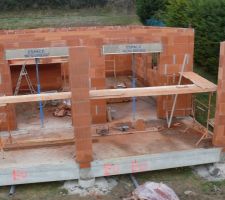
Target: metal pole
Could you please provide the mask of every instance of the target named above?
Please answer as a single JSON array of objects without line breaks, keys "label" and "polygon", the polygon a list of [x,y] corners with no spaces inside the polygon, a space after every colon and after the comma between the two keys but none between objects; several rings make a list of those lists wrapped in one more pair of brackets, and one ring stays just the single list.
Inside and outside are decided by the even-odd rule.
[{"label": "metal pole", "polygon": [[209,123],[211,112],[211,105],[212,95],[214,94],[210,93],[209,92],[208,106],[207,120],[207,133],[209,130]]},{"label": "metal pole", "polygon": [[10,188],[9,192],[9,196],[11,196],[15,194],[16,186],[14,185],[13,184]]},{"label": "metal pole", "polygon": [[[172,120],[174,114],[177,101],[178,95],[177,93],[174,98],[174,101],[173,102],[171,114],[169,119],[168,128],[172,127],[171,126]],[[188,59],[188,55],[186,54],[185,54],[182,67],[178,83],[178,85],[181,85],[182,77],[183,77],[183,73],[185,69],[186,64]]]},{"label": "metal pole", "polygon": [[11,130],[10,121],[9,110],[9,106],[10,105],[6,104],[6,108],[7,118],[7,127],[9,135],[9,141],[11,145],[12,143],[12,137]]},{"label": "metal pole", "polygon": [[135,187],[136,188],[140,187],[139,186],[138,182],[133,174],[130,174],[130,178],[133,183]]},{"label": "metal pole", "polygon": [[[136,81],[135,66],[136,65],[135,58],[135,54],[132,54],[132,88],[135,88],[136,86]],[[136,97],[132,97],[132,109],[133,121],[137,120],[136,119]]]},{"label": "metal pole", "polygon": [[[37,91],[39,95],[41,92],[40,80],[39,75],[39,67],[38,62],[39,64],[39,59],[37,58],[35,58],[36,70],[37,87]],[[43,106],[42,101],[39,101],[40,116],[41,124],[42,129],[44,126],[44,117]]]}]

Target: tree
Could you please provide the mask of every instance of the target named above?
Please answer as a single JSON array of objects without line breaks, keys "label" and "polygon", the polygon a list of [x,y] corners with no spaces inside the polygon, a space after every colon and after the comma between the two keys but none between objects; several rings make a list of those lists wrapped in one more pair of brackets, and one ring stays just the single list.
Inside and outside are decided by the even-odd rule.
[{"label": "tree", "polygon": [[225,5],[225,0],[169,0],[162,18],[166,23],[169,26],[189,27],[190,26],[195,29],[195,62],[198,66],[202,67],[207,71],[211,73],[216,74],[217,73],[219,57],[219,43],[225,39],[225,11],[224,13]]},{"label": "tree", "polygon": [[8,10],[28,9],[33,8],[69,8],[73,9],[86,8],[106,5],[107,1],[108,0],[0,0],[0,7],[1,11]]},{"label": "tree", "polygon": [[165,7],[167,0],[136,0],[136,10],[137,14],[142,22],[145,23],[146,20],[156,16],[159,12],[165,9]]}]

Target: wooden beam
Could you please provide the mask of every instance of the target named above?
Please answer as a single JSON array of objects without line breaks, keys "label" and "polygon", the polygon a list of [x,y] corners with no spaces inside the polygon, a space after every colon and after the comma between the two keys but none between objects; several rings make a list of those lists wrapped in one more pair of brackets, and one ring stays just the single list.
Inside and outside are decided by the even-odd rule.
[{"label": "wooden beam", "polygon": [[34,141],[29,141],[29,140],[24,142],[18,143],[11,143],[13,144],[6,143],[3,148],[4,151],[11,151],[25,149],[40,148],[56,146],[74,145],[75,144],[75,140],[74,138],[62,139],[58,139],[48,138],[50,139],[45,139]]},{"label": "wooden beam", "polygon": [[[90,99],[112,99],[116,98],[133,97],[156,96],[172,95],[179,94],[192,94],[196,93],[215,92],[217,89],[217,87],[211,88],[203,88],[199,87],[194,84],[191,84],[187,85],[175,85],[167,86],[147,87],[137,88],[115,89],[92,90],[90,92]],[[33,94],[29,95],[9,96],[4,96],[0,97],[0,104],[6,104],[30,102],[45,101],[51,100],[70,99],[71,97],[71,92],[59,92],[57,93],[51,93]]]},{"label": "wooden beam", "polygon": [[[42,101],[55,100],[66,99],[70,99],[71,97],[71,92],[60,92],[56,93],[49,93],[33,94],[27,95],[9,96],[4,96],[0,97],[0,102],[7,102],[10,104],[15,103],[35,102]],[[0,103],[1,104],[3,103]]]},{"label": "wooden beam", "polygon": [[217,85],[211,82],[197,74],[193,72],[183,72],[182,76],[187,79],[189,80],[197,86],[202,87],[200,88],[207,89],[212,88],[212,89],[217,87]]},{"label": "wooden beam", "polygon": [[148,87],[136,88],[118,89],[114,89],[96,90],[92,90],[90,91],[90,95],[91,99],[110,99],[115,98],[134,97],[153,96],[162,96],[167,95],[184,94],[201,93],[208,92],[212,92],[216,91],[216,88],[203,89],[193,84],[189,84],[191,85],[176,85],[166,86]]}]

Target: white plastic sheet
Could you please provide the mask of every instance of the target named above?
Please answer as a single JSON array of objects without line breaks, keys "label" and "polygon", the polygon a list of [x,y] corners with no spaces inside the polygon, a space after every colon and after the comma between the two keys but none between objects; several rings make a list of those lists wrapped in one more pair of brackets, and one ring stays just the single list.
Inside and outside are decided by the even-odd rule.
[{"label": "white plastic sheet", "polygon": [[134,199],[147,200],[179,200],[179,199],[175,192],[170,188],[166,185],[162,183],[146,182],[145,184],[140,186],[134,190],[133,195]]}]

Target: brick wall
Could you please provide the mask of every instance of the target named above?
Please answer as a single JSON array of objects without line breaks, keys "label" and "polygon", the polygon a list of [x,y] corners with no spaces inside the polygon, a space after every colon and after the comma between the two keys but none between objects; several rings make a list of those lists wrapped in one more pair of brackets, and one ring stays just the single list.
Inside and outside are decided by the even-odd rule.
[{"label": "brick wall", "polygon": [[[42,91],[53,90],[57,90],[62,88],[63,82],[62,84],[61,68],[61,64],[57,63],[55,64],[47,64],[39,65],[39,73],[40,77],[41,89]],[[22,66],[21,65],[19,66],[12,66],[11,69],[11,75],[13,91],[15,91],[15,89],[19,76],[21,69]],[[36,70],[35,65],[27,65],[26,68],[28,72],[30,79],[34,87],[35,89],[37,85],[36,74]],[[21,82],[21,88],[20,86],[21,92],[24,90],[29,91],[29,88],[25,79],[24,77]]]},{"label": "brick wall", "polygon": [[[158,72],[153,71],[149,69],[147,75],[147,81],[151,85],[164,85],[165,83],[163,76],[165,72],[165,68],[172,73],[178,72],[185,53],[189,54],[191,59],[186,69],[188,71],[192,71],[193,60],[194,38],[194,33],[193,29],[172,28],[146,27],[142,26],[129,26],[119,27],[121,26],[109,27],[91,27],[69,28],[43,29],[16,30],[14,31],[0,31],[0,61],[5,63],[5,65],[0,66],[0,69],[4,71],[4,80],[3,87],[0,86],[0,94],[12,94],[12,90],[10,73],[8,73],[9,65],[3,60],[4,50],[7,49],[32,48],[69,46],[70,47],[88,47],[90,57],[89,59],[90,69],[89,73],[90,79],[90,87],[93,89],[101,89],[105,87],[105,78],[106,74],[105,69],[110,75],[112,68],[112,64],[108,61],[113,59],[102,56],[101,51],[102,45],[107,44],[143,43],[158,42],[163,43],[164,52],[160,55],[160,60]],[[95,123],[104,123],[106,120],[106,101],[102,100],[91,102],[92,121]],[[128,68],[127,66],[131,64],[130,56],[116,57],[116,59],[118,72],[127,73]],[[165,110],[162,106],[165,101],[164,97],[159,97],[157,101],[158,105],[158,117],[165,117]],[[14,114],[13,105],[10,111]],[[15,117],[12,116],[12,121],[15,121]],[[139,68],[140,72],[144,69]]]},{"label": "brick wall", "polygon": [[225,147],[225,42],[223,42],[222,44],[221,42],[220,55],[220,61],[218,78],[218,82],[217,99],[216,107],[215,122],[214,136],[213,143],[216,147],[217,146]]},{"label": "brick wall", "polygon": [[[1,105],[0,110],[0,131],[7,130],[8,130],[8,126],[9,126],[11,130],[16,129],[17,125],[16,122],[15,109],[13,105],[9,105],[8,107],[4,106],[2,107]],[[0,72],[1,77],[0,88],[0,96],[8,95],[12,95],[12,87],[11,83],[10,70],[8,67],[7,63],[6,63],[2,60],[1,59],[4,57],[1,57],[0,60]]]},{"label": "brick wall", "polygon": [[106,56],[105,57],[105,70],[106,76],[113,76],[115,72],[117,76],[122,75],[131,75],[131,64],[132,60],[130,55],[108,55]]}]

